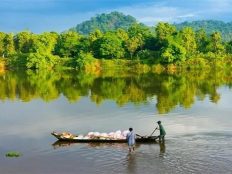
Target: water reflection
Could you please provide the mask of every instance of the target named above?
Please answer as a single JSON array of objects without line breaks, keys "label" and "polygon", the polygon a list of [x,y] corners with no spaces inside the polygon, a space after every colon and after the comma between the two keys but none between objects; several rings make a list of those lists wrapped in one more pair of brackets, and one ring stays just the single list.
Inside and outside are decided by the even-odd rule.
[{"label": "water reflection", "polygon": [[127,157],[125,158],[127,158],[126,163],[127,161],[127,173],[132,173],[130,174],[136,173],[136,165],[137,167],[136,160],[136,154],[134,153],[128,153]]},{"label": "water reflection", "polygon": [[160,157],[164,157],[165,156],[166,148],[164,140],[163,142],[159,142],[160,150],[160,154],[159,155]]},{"label": "water reflection", "polygon": [[35,72],[33,71],[10,71],[0,75],[0,101],[12,100],[13,101],[19,99],[25,102],[28,102],[34,99],[41,99],[47,102],[58,99],[62,95],[66,97],[70,103],[74,103],[79,101],[82,96],[88,96],[91,100],[93,102],[99,105],[106,100],[113,100],[119,106],[123,106],[129,103],[132,103],[136,105],[146,104],[156,98],[156,106],[159,113],[168,113],[177,106],[181,106],[185,108],[189,108],[194,104],[195,100],[203,100],[207,97],[210,97],[211,102],[216,103],[220,100],[220,94],[216,91],[220,86],[225,85],[231,88],[232,84],[232,72],[223,70],[221,71],[210,70],[206,71],[187,72],[172,74],[155,74],[151,73],[143,74],[132,74],[128,72],[123,72],[105,73],[101,74],[97,73],[88,74],[83,72],[69,71],[64,72],[46,71]]},{"label": "water reflection", "polygon": [[[114,148],[127,150],[128,149],[128,145],[125,143],[105,143],[93,142],[88,143],[84,142],[85,143],[78,142],[74,142],[60,141],[58,140],[52,144],[53,148],[55,149],[67,147],[71,147],[77,145],[84,145],[89,148]],[[136,144],[135,148],[135,152],[140,146],[140,144]],[[152,144],[154,144],[153,142]]]}]

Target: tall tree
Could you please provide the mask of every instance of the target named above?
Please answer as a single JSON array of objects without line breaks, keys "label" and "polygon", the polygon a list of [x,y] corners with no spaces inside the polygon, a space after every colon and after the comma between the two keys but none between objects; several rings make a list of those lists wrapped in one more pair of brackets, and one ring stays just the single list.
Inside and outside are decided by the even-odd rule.
[{"label": "tall tree", "polygon": [[169,38],[167,42],[167,45],[166,46],[162,48],[161,55],[161,62],[164,63],[173,63],[179,61],[184,61],[186,58],[186,50],[182,45],[177,42],[175,38]]},{"label": "tall tree", "polygon": [[222,41],[221,34],[219,32],[215,32],[211,34],[209,43],[208,48],[208,50],[214,53],[219,54],[224,52],[225,50],[225,48],[223,44],[222,45]]},{"label": "tall tree", "polygon": [[176,30],[175,26],[171,25],[168,23],[161,22],[159,23],[158,23],[155,30],[156,32],[156,36],[160,41],[164,41],[165,40],[169,37],[173,35],[176,31]]},{"label": "tall tree", "polygon": [[98,29],[94,30],[96,31],[90,33],[88,39],[89,37],[90,42],[93,42],[98,39],[102,37],[103,35],[103,33]]},{"label": "tall tree", "polygon": [[145,44],[148,39],[149,38],[153,35],[152,34],[149,28],[146,26],[142,24],[138,23],[132,25],[131,26],[128,30],[129,39],[130,38],[136,38],[140,40],[139,48],[142,49],[144,49]]},{"label": "tall tree", "polygon": [[98,43],[98,48],[97,52],[98,52],[100,57],[105,58],[120,58],[124,56],[124,52],[125,52],[122,46],[122,41],[114,34],[116,33],[108,32],[103,37],[99,39],[97,43]]},{"label": "tall tree", "polygon": [[0,57],[4,57],[5,47],[4,41],[5,37],[6,34],[2,32],[0,32]]},{"label": "tall tree", "polygon": [[74,32],[71,31],[60,34],[59,36],[55,50],[55,53],[60,56],[63,57],[74,57],[76,56],[78,51],[77,48],[78,44],[80,43],[81,35],[75,32]]},{"label": "tall tree", "polygon": [[14,40],[15,44],[15,48],[17,52],[22,53],[29,53],[32,47],[32,41],[33,43],[32,35],[34,35],[30,32],[28,31],[25,31],[21,32],[15,35]]},{"label": "tall tree", "polygon": [[136,51],[143,43],[142,38],[140,36],[139,34],[139,36],[135,36],[131,38],[129,38],[126,42],[126,47],[128,51],[130,54],[131,60],[133,56]]},{"label": "tall tree", "polygon": [[187,27],[186,26],[183,30],[182,29],[180,33],[181,37],[181,44],[185,49],[187,52],[187,56],[191,56],[195,53],[197,48],[195,36],[195,32],[191,29],[193,28]]},{"label": "tall tree", "polygon": [[41,34],[36,36],[35,38],[34,36],[33,43],[33,52],[42,53],[52,54],[54,52],[55,46],[57,42],[58,36],[58,34],[54,32],[45,32]]},{"label": "tall tree", "polygon": [[120,28],[120,30],[119,28],[116,32],[117,37],[121,39],[123,42],[127,41],[129,37],[127,31],[125,30]]},{"label": "tall tree", "polygon": [[206,33],[204,29],[199,29],[201,30],[196,31],[196,37],[197,49],[199,52],[203,52],[203,53],[207,52],[207,49],[206,48],[208,44],[209,40]]},{"label": "tall tree", "polygon": [[226,52],[230,54],[232,54],[232,41],[231,41],[227,43],[226,46]]},{"label": "tall tree", "polygon": [[4,39],[5,54],[7,58],[8,57],[12,54],[15,53],[15,49],[14,44],[13,34],[11,33],[8,34],[7,33]]}]

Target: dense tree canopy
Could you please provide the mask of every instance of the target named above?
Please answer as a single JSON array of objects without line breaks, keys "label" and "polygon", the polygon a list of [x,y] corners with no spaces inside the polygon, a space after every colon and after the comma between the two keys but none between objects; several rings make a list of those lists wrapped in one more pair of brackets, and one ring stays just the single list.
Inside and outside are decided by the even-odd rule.
[{"label": "dense tree canopy", "polygon": [[109,32],[102,37],[98,40],[98,50],[95,51],[97,52],[99,57],[106,58],[120,58],[124,56],[124,48],[122,46],[122,41],[116,34]]},{"label": "dense tree canopy", "polygon": [[214,32],[217,31],[221,33],[223,41],[228,41],[232,40],[232,22],[230,22],[226,23],[222,21],[212,20],[204,20],[200,21],[184,22],[183,23],[175,24],[174,24],[178,30],[182,30],[183,28],[188,27],[192,28],[195,31],[199,31],[197,30],[204,29],[206,31],[207,35],[209,35]]},{"label": "dense tree canopy", "polygon": [[[198,66],[208,65],[212,61],[215,65],[215,60],[220,60],[221,65],[222,60],[226,59],[224,62],[231,64],[232,54],[232,46],[231,42],[224,42],[220,32],[212,32],[209,36],[203,28],[197,31],[190,27],[187,27],[177,30],[175,26],[164,22],[160,22],[155,27],[155,31],[146,26],[135,22],[126,28],[118,28],[112,31],[105,31],[100,27],[86,35],[73,31],[69,31],[61,33],[51,32],[46,32],[39,34],[35,34],[29,31],[23,31],[16,34],[0,32],[0,56],[6,59],[7,65],[14,68],[20,66],[32,69],[55,68],[56,66],[74,68],[83,68],[88,64],[85,62],[93,62],[92,60],[106,59],[110,60],[117,59],[121,59],[134,61],[135,60],[140,63],[149,64],[162,64],[166,66],[169,64],[185,64],[188,66]],[[119,20],[112,16],[121,16],[117,13],[113,13],[109,16],[103,15],[105,20]],[[98,68],[101,66],[98,61],[98,65],[93,65]]]},{"label": "dense tree canopy", "polygon": [[58,38],[56,46],[55,51],[56,54],[62,57],[74,57],[77,53],[78,52],[77,47],[81,38],[81,37],[78,33],[70,31],[69,32],[63,33],[60,34]]}]

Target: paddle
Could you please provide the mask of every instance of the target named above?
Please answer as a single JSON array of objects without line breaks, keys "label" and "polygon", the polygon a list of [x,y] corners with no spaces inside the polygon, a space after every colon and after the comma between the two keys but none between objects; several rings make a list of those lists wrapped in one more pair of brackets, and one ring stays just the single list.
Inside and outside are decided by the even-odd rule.
[{"label": "paddle", "polygon": [[145,137],[138,134],[135,135],[138,136],[142,138],[143,138]]},{"label": "paddle", "polygon": [[158,128],[156,126],[156,129],[151,133],[150,138]]},{"label": "paddle", "polygon": [[142,138],[146,138],[151,137],[158,128],[156,126],[156,129],[152,132],[150,136],[142,136],[138,134],[135,135],[138,136]]}]

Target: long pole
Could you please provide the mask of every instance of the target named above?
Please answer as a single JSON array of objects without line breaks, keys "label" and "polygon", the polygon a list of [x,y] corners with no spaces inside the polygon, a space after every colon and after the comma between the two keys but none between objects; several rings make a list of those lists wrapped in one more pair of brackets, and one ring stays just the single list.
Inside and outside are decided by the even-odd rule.
[{"label": "long pole", "polygon": [[150,136],[152,136],[154,133],[158,128],[156,126],[156,129],[152,132]]}]

